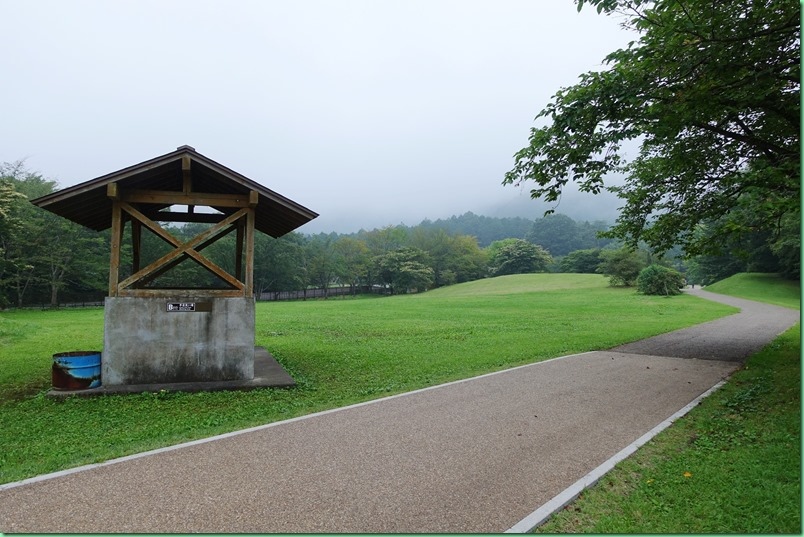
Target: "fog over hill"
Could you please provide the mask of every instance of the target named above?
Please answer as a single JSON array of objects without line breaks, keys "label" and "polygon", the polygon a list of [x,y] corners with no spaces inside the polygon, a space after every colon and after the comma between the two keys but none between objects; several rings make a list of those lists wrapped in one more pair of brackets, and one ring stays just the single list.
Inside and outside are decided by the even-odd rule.
[{"label": "fog over hill", "polygon": [[541,218],[547,210],[554,208],[556,212],[566,215],[578,222],[604,221],[612,224],[617,216],[621,200],[611,193],[605,192],[595,195],[579,192],[570,185],[559,204],[550,204],[530,198],[529,189],[510,187],[511,196],[506,201],[480,202],[471,203],[466,206],[461,206],[446,200],[442,210],[433,210],[431,200],[425,213],[414,206],[399,212],[404,212],[404,217],[395,219],[392,215],[373,210],[371,202],[372,196],[366,196],[365,210],[357,211],[330,211],[302,227],[298,231],[306,234],[329,233],[333,232],[345,234],[403,224],[409,226],[414,226],[426,219],[433,221],[472,212],[477,215],[499,218],[520,217],[532,220]]}]

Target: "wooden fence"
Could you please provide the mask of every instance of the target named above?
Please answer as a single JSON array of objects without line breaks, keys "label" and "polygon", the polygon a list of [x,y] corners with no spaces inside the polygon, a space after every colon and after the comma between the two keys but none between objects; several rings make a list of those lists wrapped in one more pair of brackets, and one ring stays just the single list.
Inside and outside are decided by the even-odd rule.
[{"label": "wooden fence", "polygon": [[390,289],[380,286],[360,286],[355,288],[347,287],[341,287],[319,288],[291,291],[276,291],[260,293],[257,297],[258,301],[299,300],[329,298],[357,294],[379,294],[383,295],[390,294]]},{"label": "wooden fence", "polygon": [[[386,295],[390,294],[390,289],[380,286],[359,286],[354,288],[348,287],[331,287],[327,289],[319,288],[291,291],[263,292],[256,296],[256,301],[267,301],[300,300],[330,298],[346,296],[354,294],[373,294]],[[73,302],[61,303],[56,307],[59,308],[104,307],[104,301],[95,299],[82,302]],[[52,309],[51,304],[27,304],[21,308],[11,307],[8,309]]]}]

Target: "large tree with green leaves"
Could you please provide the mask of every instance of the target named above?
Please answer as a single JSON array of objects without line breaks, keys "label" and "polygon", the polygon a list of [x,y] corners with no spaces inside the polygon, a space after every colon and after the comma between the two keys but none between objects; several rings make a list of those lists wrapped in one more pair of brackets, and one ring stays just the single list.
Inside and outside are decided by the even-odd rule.
[{"label": "large tree with green leaves", "polygon": [[[599,193],[613,173],[625,174],[625,183],[611,188],[626,202],[610,234],[634,246],[641,240],[657,251],[666,251],[678,243],[690,254],[716,251],[726,237],[762,230],[774,233],[772,241],[782,239],[781,223],[800,220],[800,6],[793,0],[576,0],[579,10],[587,3],[597,7],[598,12],[623,16],[623,25],[638,36],[628,47],[607,55],[604,70],[583,74],[576,85],[559,90],[536,118],[544,124],[532,129],[528,146],[515,154],[515,167],[505,175],[504,184],[537,183],[530,195],[555,203],[570,180],[577,183],[581,191]],[[731,209],[749,204],[753,219],[731,218]],[[711,233],[704,237],[695,232],[699,223],[708,223]],[[624,149],[637,144],[638,154],[628,161]]]},{"label": "large tree with green leaves", "polygon": [[430,256],[425,252],[417,248],[403,247],[378,256],[373,259],[376,273],[380,282],[389,286],[393,294],[407,293],[414,289],[419,292],[427,290],[434,283],[434,270],[430,267],[431,261]]},{"label": "large tree with green leaves", "polygon": [[0,168],[0,309],[11,301],[9,284],[15,282],[18,271],[17,255],[15,255],[16,239],[23,224],[22,220],[16,215],[16,209],[25,198],[22,194],[18,192],[9,178],[5,177],[4,170]]},{"label": "large tree with green leaves", "polygon": [[523,239],[505,239],[492,243],[488,249],[492,274],[495,276],[544,272],[553,260],[549,253],[539,245],[532,244]]},{"label": "large tree with green leaves", "polygon": [[101,234],[87,229],[36,207],[27,201],[54,192],[57,183],[27,169],[21,162],[0,164],[0,197],[7,198],[9,185],[16,193],[11,204],[5,204],[0,229],[0,295],[7,297],[0,302],[9,301],[20,307],[27,300],[31,291],[39,291],[40,300],[46,296],[52,306],[58,306],[60,292],[70,289],[80,294],[96,294],[106,287],[108,280],[108,243]]}]

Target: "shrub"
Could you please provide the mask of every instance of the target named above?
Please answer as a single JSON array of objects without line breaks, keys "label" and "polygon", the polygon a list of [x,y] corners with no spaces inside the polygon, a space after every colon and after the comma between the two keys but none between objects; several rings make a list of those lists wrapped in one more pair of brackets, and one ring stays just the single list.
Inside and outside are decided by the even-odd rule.
[{"label": "shrub", "polygon": [[625,247],[615,250],[605,250],[601,251],[601,261],[596,271],[609,277],[611,286],[621,286],[630,287],[634,285],[641,271],[645,266],[642,256],[636,251]]},{"label": "shrub", "polygon": [[643,269],[639,274],[637,281],[638,292],[648,295],[661,295],[665,296],[678,295],[685,284],[683,276],[678,272],[670,268],[654,264]]}]

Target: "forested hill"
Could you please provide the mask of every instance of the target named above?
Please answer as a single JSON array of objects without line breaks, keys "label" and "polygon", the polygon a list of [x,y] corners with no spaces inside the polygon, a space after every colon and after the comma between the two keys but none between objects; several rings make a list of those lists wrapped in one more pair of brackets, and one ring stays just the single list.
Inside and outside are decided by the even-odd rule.
[{"label": "forested hill", "polygon": [[344,236],[360,240],[369,235],[380,232],[391,233],[403,237],[418,233],[431,233],[437,231],[443,231],[452,236],[466,236],[476,238],[479,248],[485,248],[497,241],[514,238],[523,239],[543,247],[553,256],[563,256],[580,249],[601,248],[615,241],[596,237],[598,232],[607,230],[611,224],[603,221],[577,221],[564,214],[554,214],[533,220],[522,217],[490,217],[467,212],[461,215],[433,221],[426,219],[416,226],[407,226],[403,224],[387,226],[381,230],[361,230],[353,234],[323,233],[314,235],[310,237],[327,237],[333,241]]},{"label": "forested hill", "polygon": [[532,220],[521,217],[488,217],[468,212],[458,216],[453,216],[447,219],[439,219],[434,221],[424,220],[417,227],[428,230],[433,229],[442,229],[451,234],[472,236],[477,238],[480,247],[486,247],[495,241],[511,238],[524,238],[549,250],[552,255],[565,255],[572,251],[585,248],[603,247],[613,241],[597,238],[597,232],[608,229],[611,224],[603,221],[578,221],[562,214],[555,214],[548,217]]},{"label": "forested hill", "polygon": [[480,246],[485,247],[495,241],[513,237],[518,238],[523,238],[533,225],[534,221],[521,217],[506,217],[500,218],[477,215],[470,211],[459,216],[452,216],[446,219],[440,219],[433,221],[426,219],[418,225],[424,229],[442,229],[451,234],[460,235],[467,235],[476,237]]}]

